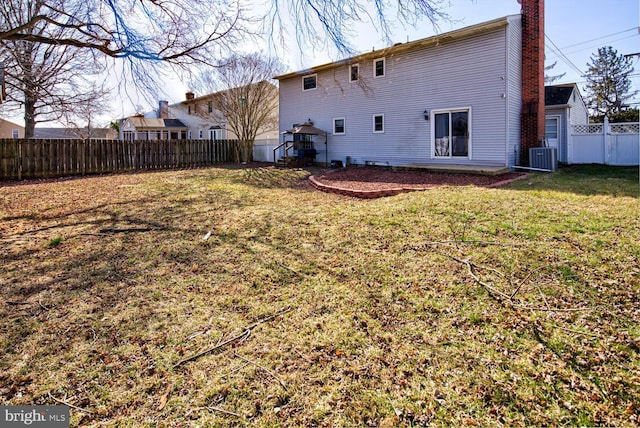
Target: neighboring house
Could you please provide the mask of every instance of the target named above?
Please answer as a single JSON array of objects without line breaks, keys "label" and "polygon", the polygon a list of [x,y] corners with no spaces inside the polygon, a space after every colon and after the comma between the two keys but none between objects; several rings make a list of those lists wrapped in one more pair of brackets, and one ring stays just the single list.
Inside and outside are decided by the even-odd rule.
[{"label": "neighboring house", "polygon": [[[216,98],[220,96],[221,92],[214,93],[196,97],[192,91],[185,94],[185,100],[169,106],[170,112],[172,117],[176,117],[188,127],[191,138],[196,139],[235,139],[238,137],[227,127],[227,120],[223,113],[215,108],[216,102]],[[256,143],[265,143],[269,141],[277,142],[279,138],[277,118],[270,129],[261,129],[256,138]]]},{"label": "neighboring house", "polygon": [[576,125],[587,124],[589,120],[588,110],[577,85],[574,83],[561,85],[551,85],[545,87],[545,135],[549,147],[554,147],[558,149],[558,160],[561,162],[568,162],[568,141],[571,131],[571,126]]},{"label": "neighboring house", "polygon": [[4,119],[0,119],[0,138],[13,138],[15,139],[20,138],[24,138],[24,127]]},{"label": "neighboring house", "polygon": [[[522,0],[522,15],[509,16],[435,36],[359,55],[348,59],[278,76],[280,96],[280,133],[306,121],[328,132],[326,159],[355,164],[370,163],[388,165],[428,164],[508,167],[528,162],[528,147],[538,147],[544,133],[544,26],[541,0]],[[315,148],[322,152],[325,144],[318,141]]]},{"label": "neighboring house", "polygon": [[99,139],[108,140],[117,139],[118,135],[117,131],[111,128],[76,128],[42,127],[36,127],[34,130],[34,139]]},{"label": "neighboring house", "polygon": [[227,130],[225,116],[214,108],[213,94],[198,97],[192,92],[185,93],[185,100],[169,106],[172,115],[182,121],[188,128],[190,138],[195,139],[202,139],[221,140],[231,138]]},{"label": "neighboring house", "polygon": [[127,141],[140,140],[163,140],[188,139],[188,127],[178,119],[173,118],[169,118],[169,107],[167,101],[160,101],[158,111],[141,115],[135,115],[121,120],[120,125],[120,138]]}]

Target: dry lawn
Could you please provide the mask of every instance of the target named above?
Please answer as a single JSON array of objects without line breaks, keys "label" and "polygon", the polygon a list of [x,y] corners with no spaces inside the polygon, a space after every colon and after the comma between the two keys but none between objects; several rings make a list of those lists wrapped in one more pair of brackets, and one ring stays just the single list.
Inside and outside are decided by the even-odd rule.
[{"label": "dry lawn", "polygon": [[73,426],[465,426],[584,425],[631,426],[640,424],[640,225],[637,169],[581,169],[531,177],[503,188],[447,187],[367,201],[316,192],[305,182],[310,171],[230,167],[83,178],[42,183],[0,184],[0,404],[70,404]]}]

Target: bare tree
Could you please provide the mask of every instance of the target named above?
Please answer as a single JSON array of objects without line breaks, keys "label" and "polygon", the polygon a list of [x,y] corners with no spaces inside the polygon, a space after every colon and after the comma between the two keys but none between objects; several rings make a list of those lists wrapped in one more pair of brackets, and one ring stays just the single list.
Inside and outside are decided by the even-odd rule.
[{"label": "bare tree", "polygon": [[[150,61],[161,61],[182,65],[190,63],[207,63],[211,52],[206,48],[232,38],[234,30],[240,29],[242,10],[238,1],[176,0],[168,1],[158,0],[140,1],[118,0],[31,0],[26,2],[34,5],[38,13],[31,14],[18,21],[12,20],[0,24],[0,40],[29,41],[34,43],[90,49],[112,58],[126,58]],[[4,17],[11,15],[11,10],[26,0],[10,0],[2,2],[0,12]],[[60,30],[49,33],[39,33],[32,30],[44,26]]]},{"label": "bare tree", "polygon": [[[192,73],[196,67],[216,65],[215,59],[227,56],[254,35],[254,25],[262,22],[272,25],[263,32],[273,40],[287,31],[295,32],[300,47],[334,45],[340,53],[353,53],[349,40],[353,34],[355,23],[370,23],[389,41],[391,29],[396,23],[414,25],[425,17],[434,24],[449,17],[441,11],[448,0],[405,0],[394,2],[383,0],[272,0],[270,9],[260,16],[255,7],[249,12],[249,0],[3,0],[0,4],[0,49],[6,57],[21,52],[31,56],[34,66],[41,62],[35,54],[60,56],[59,52],[75,59],[73,52],[82,52],[90,57],[87,62],[119,74],[120,87],[128,96],[131,82],[145,95],[153,99],[162,91],[161,84],[167,72]],[[15,82],[17,74],[16,63],[22,68],[23,79],[28,80],[32,73],[25,59],[13,58],[14,64],[7,64],[7,91],[19,89],[25,96],[23,102],[27,112],[31,110],[31,89],[27,81],[20,89]],[[31,127],[32,119],[26,112],[27,128]],[[118,61],[107,61],[108,57]],[[7,94],[7,98],[18,96]]]},{"label": "bare tree", "polygon": [[444,12],[444,7],[449,4],[450,0],[400,0],[396,2],[383,0],[273,0],[268,17],[266,32],[273,35],[281,35],[289,28],[294,32],[299,46],[311,46],[317,48],[333,45],[342,54],[350,55],[354,53],[350,40],[354,33],[356,24],[368,23],[380,33],[382,39],[391,43],[392,28],[397,24],[415,26],[425,17],[437,30],[439,21],[450,21],[449,15]]},{"label": "bare tree", "polygon": [[[42,122],[55,121],[72,114],[87,104],[97,102],[103,94],[103,90],[97,91],[90,83],[91,77],[100,71],[90,50],[80,51],[68,45],[43,44],[27,40],[0,40],[0,55],[5,58],[4,65],[5,82],[7,89],[7,105],[2,108],[8,110],[23,110],[25,123],[25,138],[31,138],[34,134],[35,125]],[[13,0],[13,9],[7,10],[3,6],[4,18],[13,22],[29,21],[30,17],[39,15],[41,6],[39,1]],[[50,28],[47,21],[40,21],[38,25],[24,29],[36,36],[64,39],[66,29],[57,27]]]},{"label": "bare tree", "polygon": [[106,101],[110,91],[103,86],[93,84],[88,89],[89,96],[83,99],[78,100],[73,109],[67,110],[63,113],[60,122],[64,123],[70,130],[74,134],[79,138],[85,140],[104,136],[104,132],[98,129],[101,125],[96,123],[97,118],[109,114],[112,110]]},{"label": "bare tree", "polygon": [[[253,22],[247,18],[240,0],[152,0],[142,1],[120,0],[32,0],[40,5],[39,13],[19,22],[0,22],[0,40],[25,40],[45,44],[64,45],[91,49],[109,57],[156,62],[161,61],[177,65],[210,63],[214,51],[235,46],[239,36],[246,35],[247,25]],[[302,47],[327,39],[343,53],[350,51],[349,37],[353,32],[354,23],[368,22],[380,31],[388,39],[396,15],[398,23],[414,25],[424,17],[434,23],[450,18],[442,11],[449,0],[402,0],[395,3],[382,0],[273,0],[269,11],[263,16],[255,17],[257,21],[270,23],[267,34],[279,34],[291,27]],[[37,34],[28,30],[44,23],[65,30],[65,37],[59,38],[44,34]],[[19,0],[5,0],[0,7],[0,14],[6,14]]]},{"label": "bare tree", "polygon": [[250,161],[256,136],[261,133],[278,129],[278,89],[272,77],[283,71],[283,66],[277,59],[266,57],[260,54],[251,54],[247,55],[236,55],[224,60],[214,69],[204,73],[194,82],[194,86],[201,91],[206,91],[213,94],[211,99],[214,109],[210,114],[216,117],[222,117],[226,122],[228,130],[235,134],[239,141],[239,147],[236,161]]}]

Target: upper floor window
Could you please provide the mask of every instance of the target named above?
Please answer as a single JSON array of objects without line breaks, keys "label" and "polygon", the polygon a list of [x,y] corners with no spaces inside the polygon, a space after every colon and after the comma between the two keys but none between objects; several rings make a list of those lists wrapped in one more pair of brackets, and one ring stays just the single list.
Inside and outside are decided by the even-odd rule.
[{"label": "upper floor window", "polygon": [[192,114],[192,107],[190,104],[188,107],[188,114]]},{"label": "upper floor window", "polygon": [[304,76],[303,79],[303,91],[316,89],[317,85],[317,74],[313,74],[313,75]]},{"label": "upper floor window", "polygon": [[333,121],[333,134],[336,135],[344,135],[345,133],[345,118],[343,117],[341,118],[334,118]]},{"label": "upper floor window", "polygon": [[385,59],[383,58],[378,58],[380,59],[375,59],[373,63],[374,67],[374,77],[381,77],[385,76]]},{"label": "upper floor window", "polygon": [[213,112],[213,103],[212,101],[208,101],[208,112],[211,113]]},{"label": "upper floor window", "polygon": [[355,64],[350,66],[350,79],[349,77],[350,82],[354,82],[359,80],[359,64]]},{"label": "upper floor window", "polygon": [[376,133],[383,133],[384,131],[384,115],[382,114],[377,114],[373,115],[373,132]]},{"label": "upper floor window", "polygon": [[19,130],[17,129],[12,129],[12,138],[14,139],[18,139],[19,137]]}]

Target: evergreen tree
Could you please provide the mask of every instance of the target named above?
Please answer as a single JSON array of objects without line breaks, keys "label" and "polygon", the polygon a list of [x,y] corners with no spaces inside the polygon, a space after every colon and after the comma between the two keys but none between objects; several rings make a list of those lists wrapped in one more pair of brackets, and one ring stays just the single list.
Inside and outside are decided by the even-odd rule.
[{"label": "evergreen tree", "polygon": [[553,70],[556,65],[557,65],[557,61],[552,64],[548,65],[545,65],[544,70],[544,80],[545,84],[550,84],[560,79],[566,75],[566,73],[564,73],[557,75],[551,75],[547,74],[547,72]]},{"label": "evergreen tree", "polygon": [[631,81],[629,76],[634,70],[631,64],[631,60],[618,53],[614,48],[609,46],[598,49],[598,53],[591,56],[591,63],[587,64],[588,68],[586,90],[590,108],[594,111],[595,115],[609,115],[620,113],[628,108],[625,101],[636,95],[639,91],[631,91]]}]

